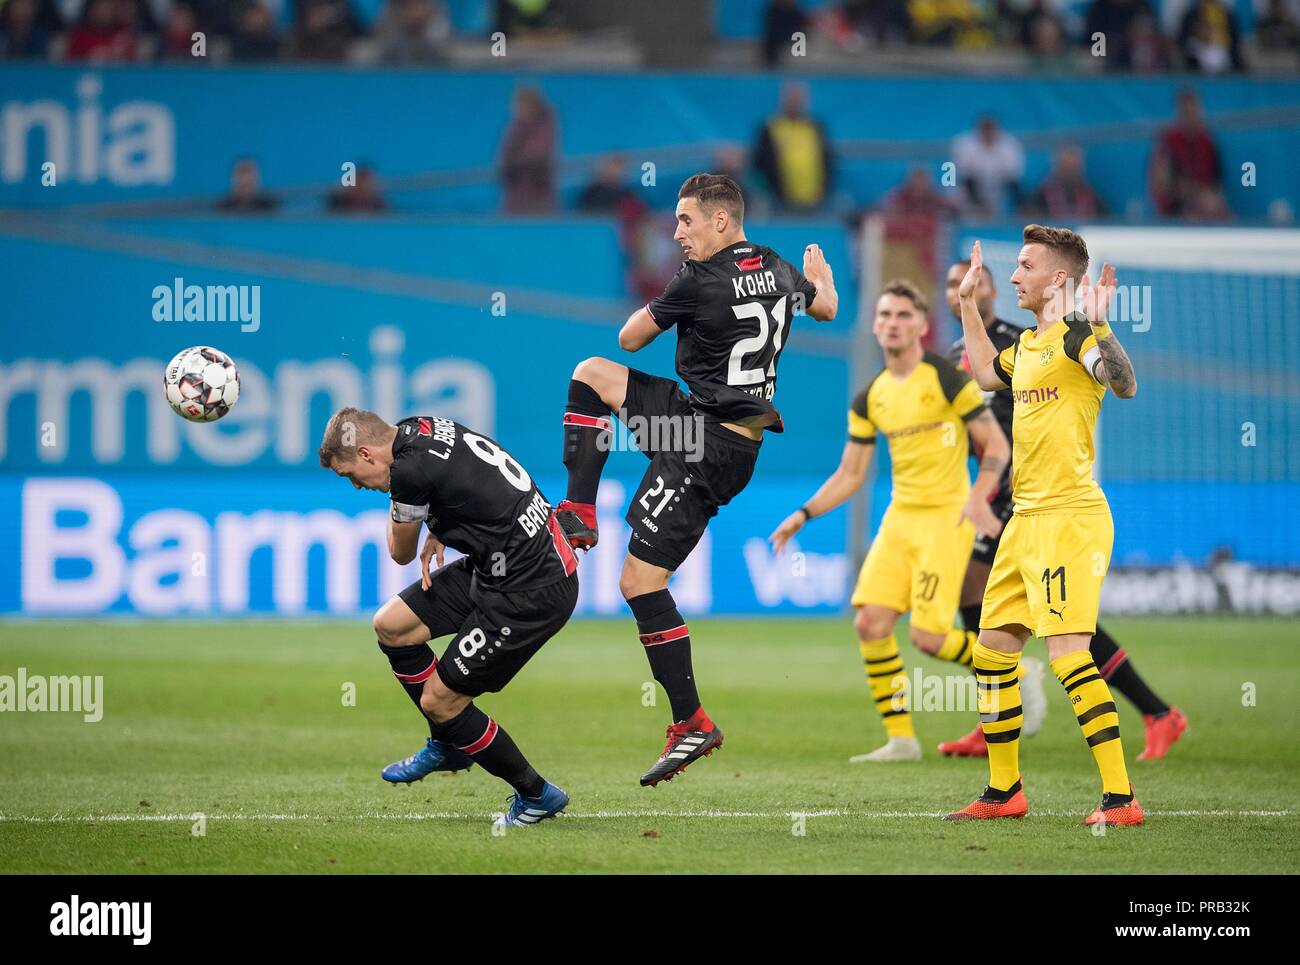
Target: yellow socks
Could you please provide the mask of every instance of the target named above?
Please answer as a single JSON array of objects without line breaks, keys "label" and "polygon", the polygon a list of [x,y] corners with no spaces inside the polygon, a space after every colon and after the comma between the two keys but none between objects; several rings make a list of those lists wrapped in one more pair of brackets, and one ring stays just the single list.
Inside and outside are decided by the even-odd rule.
[{"label": "yellow socks", "polygon": [[954,628],[948,631],[940,648],[934,655],[939,659],[956,663],[966,666],[971,666],[973,658],[973,652],[978,640],[978,632]]},{"label": "yellow socks", "polygon": [[909,709],[907,679],[896,640],[892,635],[883,639],[859,641],[866,674],[877,709],[880,712],[888,737],[914,737],[915,733]]},{"label": "yellow socks", "polygon": [[1066,654],[1051,661],[1052,669],[1065,688],[1080,727],[1092,751],[1101,775],[1104,793],[1129,795],[1130,788],[1120,736],[1118,713],[1110,691],[1087,649]]},{"label": "yellow socks", "polygon": [[1018,755],[1021,725],[1023,720],[1018,673],[1020,654],[1002,653],[977,642],[973,648],[973,665],[975,673],[981,724],[988,750],[990,775],[989,786],[997,790],[1009,790],[1020,778]]}]

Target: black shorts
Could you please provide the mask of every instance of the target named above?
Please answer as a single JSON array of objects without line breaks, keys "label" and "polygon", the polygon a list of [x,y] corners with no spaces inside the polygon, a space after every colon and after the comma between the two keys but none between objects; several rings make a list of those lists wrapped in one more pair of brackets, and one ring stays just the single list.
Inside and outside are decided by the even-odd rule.
[{"label": "black shorts", "polygon": [[[753,474],[761,443],[705,420],[692,407],[676,381],[630,369],[624,409],[630,427],[651,463],[634,493],[625,519],[632,529],[628,553],[643,561],[675,572],[700,540],[711,518],[746,486]],[[639,416],[649,431],[640,434],[633,422]],[[669,422],[653,422],[655,418],[669,417]]]},{"label": "black shorts", "polygon": [[549,585],[523,591],[501,591],[473,588],[473,570],[468,559],[463,557],[433,572],[430,589],[425,591],[418,580],[398,594],[428,629],[432,640],[450,633],[456,634],[437,662],[437,673],[447,688],[470,697],[502,690],[536,652],[566,624],[576,605],[578,594],[577,573]]},{"label": "black shorts", "polygon": [[[1000,535],[992,538],[977,533],[974,543],[971,558],[991,566],[994,560],[1000,541]],[[1005,527],[1013,515],[1013,499],[1009,489],[1002,489],[997,495],[991,504],[992,511]]]}]

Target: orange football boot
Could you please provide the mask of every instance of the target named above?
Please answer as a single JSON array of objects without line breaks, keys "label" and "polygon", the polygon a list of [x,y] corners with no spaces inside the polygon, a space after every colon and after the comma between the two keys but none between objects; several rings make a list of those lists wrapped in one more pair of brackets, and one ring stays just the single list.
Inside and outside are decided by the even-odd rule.
[{"label": "orange football boot", "polygon": [[1130,791],[1127,802],[1111,803],[1114,795],[1104,792],[1101,805],[1084,820],[1084,826],[1091,826],[1103,822],[1108,826],[1136,826],[1144,824],[1144,813],[1130,786]]},{"label": "orange football boot", "polygon": [[940,743],[937,749],[946,756],[969,757],[987,757],[988,753],[986,740],[981,726],[977,724],[973,731],[956,740]]},{"label": "orange football boot", "polygon": [[1021,780],[1017,780],[1009,790],[999,791],[987,786],[979,798],[962,810],[948,814],[942,819],[947,821],[980,820],[1002,818],[1022,818],[1028,813],[1028,805]]},{"label": "orange football boot", "polygon": [[1161,759],[1167,754],[1170,748],[1182,735],[1187,730],[1188,722],[1185,714],[1177,708],[1171,706],[1169,711],[1160,718],[1144,714],[1145,734],[1145,747],[1136,759],[1140,761]]}]

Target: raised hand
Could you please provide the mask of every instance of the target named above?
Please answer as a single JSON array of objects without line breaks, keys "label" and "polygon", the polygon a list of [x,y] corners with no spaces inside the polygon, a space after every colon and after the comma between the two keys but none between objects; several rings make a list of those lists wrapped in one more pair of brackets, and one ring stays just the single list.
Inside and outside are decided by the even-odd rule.
[{"label": "raised hand", "polygon": [[970,259],[970,266],[959,287],[958,295],[960,299],[965,300],[973,298],[978,288],[983,266],[980,241],[976,240],[973,246]]},{"label": "raised hand", "polygon": [[1108,263],[1104,263],[1096,286],[1091,286],[1087,275],[1085,273],[1080,281],[1078,293],[1079,308],[1093,325],[1101,325],[1107,322],[1109,308],[1116,289],[1116,279],[1113,266]]},{"label": "raised hand", "polygon": [[815,284],[817,279],[829,276],[831,271],[830,266],[818,244],[809,244],[805,249],[803,263],[803,275]]}]

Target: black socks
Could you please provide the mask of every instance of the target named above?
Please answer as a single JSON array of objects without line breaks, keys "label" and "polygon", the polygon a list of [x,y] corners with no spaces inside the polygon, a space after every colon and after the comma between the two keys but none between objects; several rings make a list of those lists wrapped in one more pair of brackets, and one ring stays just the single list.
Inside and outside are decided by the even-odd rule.
[{"label": "black socks", "polygon": [[669,590],[665,589],[631,598],[628,603],[637,622],[638,630],[654,677],[669,696],[674,722],[689,720],[700,707],[700,701],[693,676],[689,631],[677,608]]},{"label": "black socks", "polygon": [[566,498],[574,503],[595,504],[600,478],[610,450],[611,428],[610,411],[596,391],[583,382],[571,379],[564,419],[564,445],[562,461],[569,473]]},{"label": "black socks", "polygon": [[471,703],[456,717],[435,726],[435,738],[451,744],[469,756],[489,773],[504,780],[525,797],[534,798],[540,796],[545,782],[527,761],[507,732],[475,705]]},{"label": "black socks", "polygon": [[377,645],[389,660],[393,673],[430,727],[430,735],[436,739],[435,729],[436,725],[424,715],[420,702],[425,681],[436,671],[436,659],[431,648],[426,644],[414,646],[389,646],[381,642]]}]

